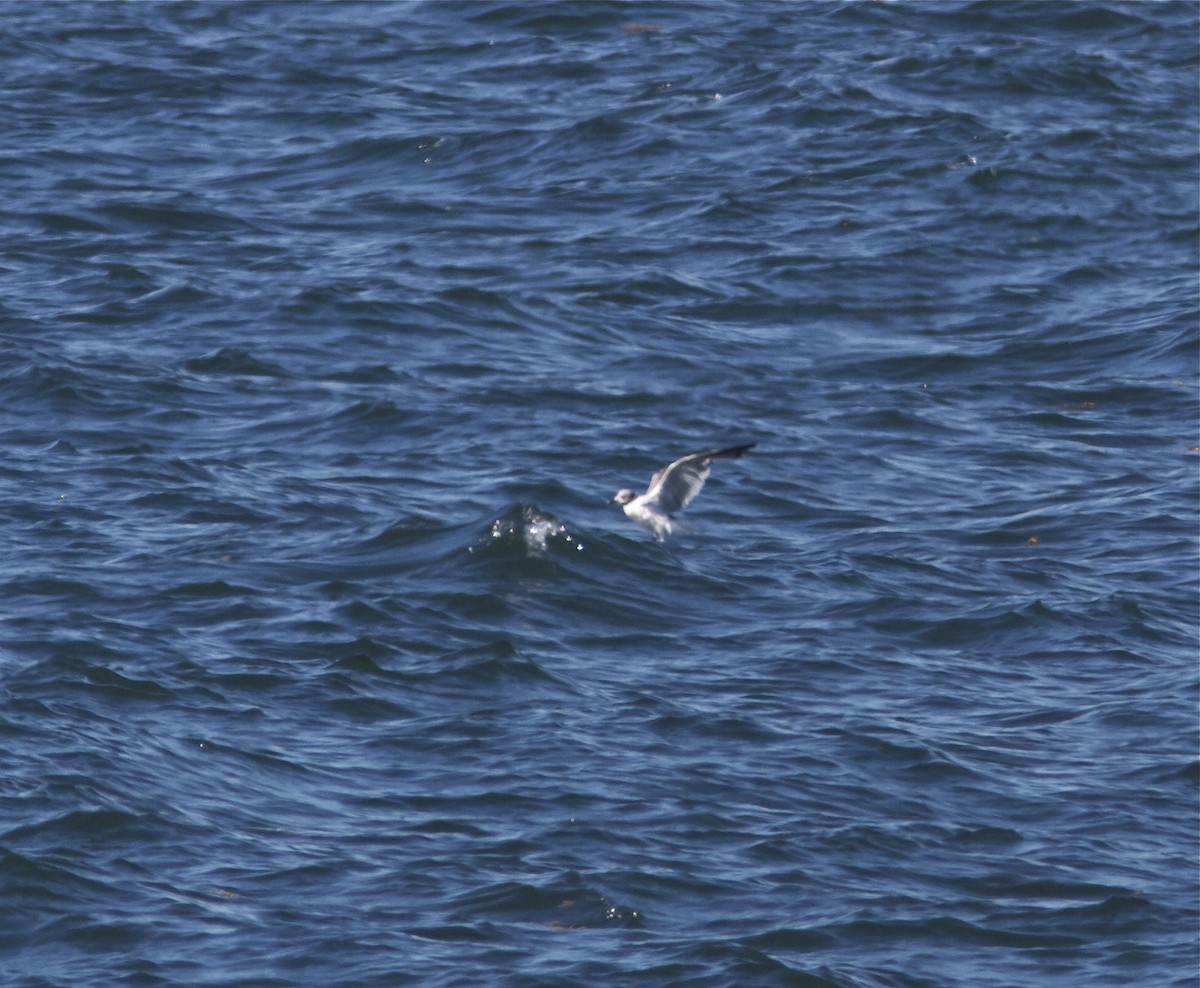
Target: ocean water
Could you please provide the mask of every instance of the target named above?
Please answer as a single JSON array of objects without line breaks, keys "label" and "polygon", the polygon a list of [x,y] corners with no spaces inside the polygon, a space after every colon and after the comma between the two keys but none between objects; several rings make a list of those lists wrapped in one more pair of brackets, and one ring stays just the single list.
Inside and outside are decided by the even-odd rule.
[{"label": "ocean water", "polygon": [[[1193,3],[465,3],[9,3],[0,10],[0,224],[0,983],[6,986],[818,986],[826,988],[1196,985],[1198,968],[1198,491],[1200,7]],[[745,459],[719,463],[676,537],[657,544],[604,501],[683,452],[755,441]]]}]

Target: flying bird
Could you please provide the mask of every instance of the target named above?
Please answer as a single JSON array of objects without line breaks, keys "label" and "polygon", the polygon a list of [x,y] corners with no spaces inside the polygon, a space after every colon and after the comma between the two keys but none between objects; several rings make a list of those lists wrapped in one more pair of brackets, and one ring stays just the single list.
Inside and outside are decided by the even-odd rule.
[{"label": "flying bird", "polygon": [[622,489],[608,502],[621,504],[626,516],[652,533],[656,540],[662,541],[674,531],[676,514],[683,510],[701,490],[709,475],[711,462],[718,459],[737,459],[757,444],[750,443],[731,447],[688,454],[674,461],[654,474],[645,493],[640,495],[630,489]]}]

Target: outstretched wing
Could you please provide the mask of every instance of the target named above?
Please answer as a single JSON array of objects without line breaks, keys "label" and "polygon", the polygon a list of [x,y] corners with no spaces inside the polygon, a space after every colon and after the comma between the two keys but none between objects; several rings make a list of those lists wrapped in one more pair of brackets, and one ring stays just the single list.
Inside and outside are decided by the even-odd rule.
[{"label": "outstretched wing", "polygon": [[644,496],[646,500],[654,502],[659,510],[666,514],[671,515],[684,509],[701,490],[710,473],[710,465],[713,460],[738,458],[756,444],[750,444],[694,453],[680,458],[655,473]]}]

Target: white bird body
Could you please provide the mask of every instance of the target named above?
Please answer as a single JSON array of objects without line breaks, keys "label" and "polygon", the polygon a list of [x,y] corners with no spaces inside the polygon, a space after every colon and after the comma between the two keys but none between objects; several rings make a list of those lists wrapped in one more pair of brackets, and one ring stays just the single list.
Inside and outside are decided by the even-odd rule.
[{"label": "white bird body", "polygon": [[756,444],[751,443],[737,446],[688,454],[674,461],[654,474],[645,493],[640,495],[630,489],[622,489],[609,501],[621,504],[627,517],[649,530],[659,542],[672,533],[675,527],[675,515],[687,506],[701,490],[710,473],[710,465],[713,460],[739,458]]}]

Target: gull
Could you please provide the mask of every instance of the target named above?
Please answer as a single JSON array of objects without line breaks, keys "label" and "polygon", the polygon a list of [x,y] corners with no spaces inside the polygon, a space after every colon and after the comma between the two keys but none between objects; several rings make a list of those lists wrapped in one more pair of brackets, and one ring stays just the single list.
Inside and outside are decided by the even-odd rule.
[{"label": "gull", "polygon": [[677,459],[654,474],[646,492],[640,495],[630,489],[623,489],[607,502],[621,504],[626,516],[651,532],[656,540],[662,541],[675,530],[674,516],[688,505],[700,491],[709,475],[711,462],[717,459],[737,459],[757,444],[751,443],[717,450],[710,450],[689,454]]}]

